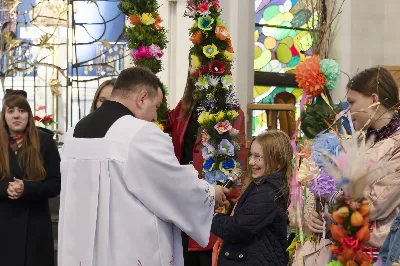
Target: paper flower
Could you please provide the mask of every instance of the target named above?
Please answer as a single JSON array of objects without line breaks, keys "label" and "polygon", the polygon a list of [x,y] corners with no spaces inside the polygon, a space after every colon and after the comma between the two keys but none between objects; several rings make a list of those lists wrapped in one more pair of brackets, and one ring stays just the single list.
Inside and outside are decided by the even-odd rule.
[{"label": "paper flower", "polygon": [[210,158],[210,159],[204,161],[203,166],[203,171],[206,172],[207,172],[211,171],[214,166],[215,162],[214,159]]},{"label": "paper flower", "polygon": [[228,111],[228,115],[232,117],[232,119],[236,119],[239,115],[239,113],[235,110],[230,110],[232,111]]},{"label": "paper flower", "polygon": [[199,57],[195,55],[191,55],[191,66],[194,70],[198,70],[201,65],[201,63]]},{"label": "paper flower", "polygon": [[204,128],[201,132],[202,138],[202,144],[205,145],[207,144],[209,139],[210,139],[210,137],[205,129]]},{"label": "paper flower", "polygon": [[232,159],[227,159],[223,161],[220,164],[219,169],[226,175],[228,175],[229,174],[231,170],[235,168],[235,161]]},{"label": "paper flower", "polygon": [[221,79],[217,76],[211,75],[208,76],[208,81],[210,85],[214,87],[218,85],[220,80]]},{"label": "paper flower", "polygon": [[228,88],[233,85],[233,80],[231,75],[225,75],[222,79],[222,83],[224,87],[224,88]]},{"label": "paper flower", "polygon": [[231,53],[234,53],[234,48],[233,50],[231,39],[229,39],[227,40],[228,44],[227,49],[226,50]]},{"label": "paper flower", "polygon": [[220,155],[223,155],[234,156],[234,147],[227,139],[223,139],[220,143],[218,147],[218,151]]},{"label": "paper flower", "polygon": [[208,182],[210,184],[216,184],[216,180],[217,181],[223,182],[226,181],[227,177],[222,171],[218,170],[213,170],[215,171],[206,172],[204,175],[204,180]]},{"label": "paper flower", "polygon": [[299,64],[296,69],[296,80],[300,88],[304,89],[304,90],[308,96],[314,97],[318,96],[322,93],[327,81],[325,77],[320,68],[320,60],[319,56],[313,56],[304,60],[304,62]]},{"label": "paper flower", "polygon": [[202,42],[203,38],[202,32],[199,30],[198,30],[194,32],[191,36],[189,40],[194,44],[200,44]]},{"label": "paper flower", "polygon": [[330,90],[334,90],[338,84],[340,72],[340,67],[338,63],[334,60],[330,59],[325,59],[321,60],[320,65],[321,70],[325,77],[327,81],[325,87]]},{"label": "paper flower", "polygon": [[316,179],[312,180],[310,185],[309,186],[309,190],[315,195],[319,197],[326,197],[330,195],[337,190],[336,188],[337,184],[338,183],[334,181],[332,177],[325,172],[325,170],[321,170],[319,177]]},{"label": "paper flower", "polygon": [[145,25],[150,25],[154,23],[155,23],[156,20],[155,19],[152,15],[151,13],[143,13],[141,16],[141,22]]},{"label": "paper flower", "polygon": [[300,166],[298,174],[298,182],[300,182],[303,186],[307,186],[315,179],[320,175],[320,170],[318,166],[317,166],[315,162],[311,162],[304,158]]},{"label": "paper flower", "polygon": [[157,15],[155,22],[153,25],[153,27],[155,30],[159,30],[162,29],[161,22],[163,22],[163,20],[160,15]]},{"label": "paper flower", "polygon": [[229,52],[226,50],[225,52],[224,50],[224,55],[225,59],[231,62],[232,61],[234,61],[235,57],[235,55],[234,54]]},{"label": "paper flower", "polygon": [[219,134],[222,134],[230,130],[232,127],[229,121],[227,120],[223,122],[218,122],[215,126],[214,128],[218,131]]},{"label": "paper flower", "polygon": [[209,119],[210,113],[208,112],[203,112],[199,115],[198,120],[199,124],[203,124],[204,123]]},{"label": "paper flower", "polygon": [[148,49],[149,49],[149,50],[152,54],[152,56],[156,58],[158,60],[162,59],[161,58],[164,54],[158,45],[154,44],[150,45]]},{"label": "paper flower", "polygon": [[209,68],[210,72],[214,74],[223,74],[225,72],[226,68],[224,64],[220,61],[218,60],[214,60],[216,61],[211,62]]},{"label": "paper flower", "polygon": [[200,17],[198,20],[198,26],[201,30],[208,31],[212,29],[212,24],[214,23],[214,19],[208,16],[204,17]]},{"label": "paper flower", "polygon": [[130,23],[130,24],[135,25],[137,25],[141,20],[140,16],[135,15],[131,14],[133,15],[129,15]]},{"label": "paper flower", "polygon": [[330,133],[321,134],[317,135],[311,148],[311,161],[315,162],[320,168],[324,168],[324,163],[322,160],[323,153],[327,151],[330,155],[338,156],[340,151],[341,151],[341,146],[340,141],[337,135],[334,133],[328,132]]},{"label": "paper flower", "polygon": [[219,53],[218,48],[214,45],[216,44],[211,44],[213,45],[208,45],[203,47],[203,51],[204,55],[208,58],[213,58]]},{"label": "paper flower", "polygon": [[218,1],[213,1],[212,3],[213,7],[218,11],[216,12],[220,12],[221,8],[220,10],[220,5]]},{"label": "paper flower", "polygon": [[203,3],[199,4],[197,9],[199,14],[203,16],[207,16],[211,13],[209,9],[210,7],[210,6],[208,2],[208,1],[204,1]]},{"label": "paper flower", "polygon": [[154,124],[156,124],[163,132],[165,130],[164,126],[160,123],[158,122],[154,122]]},{"label": "paper flower", "polygon": [[209,85],[207,77],[203,76],[201,76],[201,78],[200,76],[195,84],[196,87],[200,87],[202,89],[208,89]]},{"label": "paper flower", "polygon": [[239,130],[234,129],[236,128],[231,128],[229,131],[229,135],[231,136],[235,136],[239,134]]},{"label": "paper flower", "polygon": [[210,159],[214,157],[215,148],[211,145],[207,143],[206,143],[202,150],[202,156],[204,160],[206,160]]},{"label": "paper flower", "polygon": [[218,121],[222,121],[225,117],[225,112],[221,110],[222,111],[219,111],[216,115],[217,122]]},{"label": "paper flower", "polygon": [[222,40],[226,40],[230,38],[229,32],[228,31],[226,27],[224,26],[217,26],[215,30],[215,33],[218,39]]},{"label": "paper flower", "polygon": [[153,53],[150,49],[145,46],[142,46],[138,48],[140,49],[132,49],[131,54],[132,58],[136,61],[140,60],[144,58],[149,58],[153,57]]}]

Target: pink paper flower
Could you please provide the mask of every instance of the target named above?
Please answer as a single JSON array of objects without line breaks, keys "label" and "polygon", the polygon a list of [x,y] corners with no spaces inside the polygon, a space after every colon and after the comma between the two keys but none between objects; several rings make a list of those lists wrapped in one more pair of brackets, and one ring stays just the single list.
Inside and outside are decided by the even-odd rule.
[{"label": "pink paper flower", "polygon": [[219,134],[222,134],[232,129],[232,127],[229,121],[225,120],[227,121],[222,122],[218,122],[215,126],[214,128],[218,131]]},{"label": "pink paper flower", "polygon": [[151,52],[153,57],[154,57],[158,60],[162,59],[161,58],[164,54],[158,45],[152,44],[149,48],[149,49]]}]

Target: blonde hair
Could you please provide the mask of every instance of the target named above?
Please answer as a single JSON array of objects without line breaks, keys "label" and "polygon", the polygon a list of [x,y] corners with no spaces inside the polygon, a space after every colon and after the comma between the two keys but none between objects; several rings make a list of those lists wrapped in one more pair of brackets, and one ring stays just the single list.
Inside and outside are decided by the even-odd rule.
[{"label": "blonde hair", "polygon": [[[291,141],[288,135],[282,131],[278,130],[269,130],[265,132],[260,134],[252,140],[251,145],[255,141],[262,146],[263,154],[263,158],[265,166],[265,175],[274,173],[281,172],[285,173],[284,182],[285,186],[283,190],[287,196],[290,194],[291,180],[293,173],[293,167],[292,163],[293,155],[293,150],[291,145]],[[250,167],[249,168],[247,174],[243,183],[243,187],[242,192],[246,189],[249,184],[253,181],[252,174]]]}]

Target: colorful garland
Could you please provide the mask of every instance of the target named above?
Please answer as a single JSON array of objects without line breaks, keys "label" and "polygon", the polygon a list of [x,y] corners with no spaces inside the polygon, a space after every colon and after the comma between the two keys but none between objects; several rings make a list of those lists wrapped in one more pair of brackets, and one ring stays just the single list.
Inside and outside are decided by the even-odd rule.
[{"label": "colorful garland", "polygon": [[234,58],[234,53],[227,27],[221,16],[221,8],[218,0],[211,1],[203,0],[188,0],[185,16],[192,18],[194,23],[190,30],[190,39],[193,44],[190,50],[190,70],[191,78],[196,86],[195,95],[199,117],[200,133],[202,140],[202,154],[204,159],[203,172],[206,180],[212,184],[226,180],[227,176],[232,169],[242,164],[238,161],[240,134],[232,126],[239,115],[238,111],[240,107],[234,91],[231,69]]},{"label": "colorful garland", "polygon": [[[163,70],[161,58],[164,56],[163,50],[166,49],[167,43],[167,31],[161,25],[162,19],[158,12],[159,5],[156,0],[137,1],[133,0],[122,0],[119,5],[120,10],[129,17],[129,24],[125,29],[125,33],[128,40],[128,47],[131,51],[130,55],[135,65],[149,68],[151,70],[156,74]],[[165,96],[158,112],[158,119],[160,128],[165,128],[161,125],[167,121],[168,107]],[[165,95],[166,97],[168,94],[167,88],[164,85]]]}]

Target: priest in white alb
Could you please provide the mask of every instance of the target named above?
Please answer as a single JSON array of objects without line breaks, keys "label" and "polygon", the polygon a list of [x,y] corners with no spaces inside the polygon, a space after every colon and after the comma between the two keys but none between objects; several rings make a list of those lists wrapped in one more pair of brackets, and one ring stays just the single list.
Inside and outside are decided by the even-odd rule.
[{"label": "priest in white alb", "polygon": [[221,206],[226,197],[227,190],[219,186],[210,185],[205,181],[198,179],[197,171],[191,166],[181,166],[174,155],[171,138],[150,121],[157,120],[157,109],[163,98],[162,84],[158,78],[147,69],[136,67],[122,71],[115,83],[110,101],[104,102],[101,107],[81,120],[67,132],[61,158],[62,185],[59,222],[58,266],[183,266],[181,229],[201,245],[207,246],[214,209]]}]

